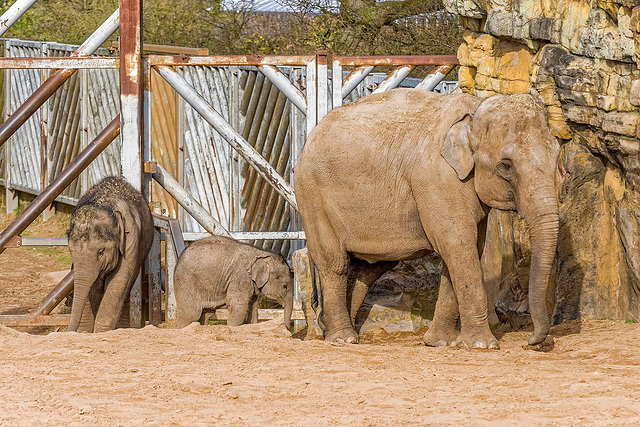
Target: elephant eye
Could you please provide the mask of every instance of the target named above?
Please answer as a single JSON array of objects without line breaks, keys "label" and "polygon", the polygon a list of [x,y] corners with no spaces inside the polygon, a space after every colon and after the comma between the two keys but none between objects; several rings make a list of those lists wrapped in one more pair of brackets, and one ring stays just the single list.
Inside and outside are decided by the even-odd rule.
[{"label": "elephant eye", "polygon": [[500,176],[504,178],[506,178],[509,176],[513,173],[513,165],[511,161],[507,159],[503,159],[497,164],[496,169],[496,173]]},{"label": "elephant eye", "polygon": [[98,257],[102,257],[105,251],[105,250],[106,249],[102,248],[98,250]]}]

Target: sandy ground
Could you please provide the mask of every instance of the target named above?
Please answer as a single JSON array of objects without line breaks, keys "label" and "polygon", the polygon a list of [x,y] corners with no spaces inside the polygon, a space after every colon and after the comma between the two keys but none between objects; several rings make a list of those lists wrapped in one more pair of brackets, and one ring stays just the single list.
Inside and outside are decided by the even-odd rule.
[{"label": "sandy ground", "polygon": [[[270,323],[259,328],[193,325],[181,330],[150,327],[139,330],[118,330],[100,334],[53,333],[37,336],[0,326],[0,425],[297,425],[640,425],[640,324],[594,320],[567,323],[553,328],[554,344],[539,352],[524,346],[528,332],[498,333],[502,350],[486,351],[423,347],[420,335],[375,333],[364,335],[360,345],[330,346],[321,341],[281,337],[272,331]],[[54,279],[47,273],[65,271],[66,265],[60,255],[17,248],[0,254],[0,314],[27,312],[52,288]]]}]

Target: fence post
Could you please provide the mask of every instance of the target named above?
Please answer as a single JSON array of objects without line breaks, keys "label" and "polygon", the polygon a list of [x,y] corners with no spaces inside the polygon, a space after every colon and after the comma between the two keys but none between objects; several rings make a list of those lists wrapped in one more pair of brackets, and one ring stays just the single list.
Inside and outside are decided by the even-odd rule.
[{"label": "fence post", "polygon": [[317,113],[317,84],[316,79],[317,71],[316,58],[306,65],[306,99],[307,103],[306,120],[306,133],[305,140],[316,125]]},{"label": "fence post", "polygon": [[[229,152],[229,174],[230,172],[229,181],[229,206],[230,214],[228,215],[229,221],[227,230],[232,231],[240,231],[240,204],[241,200],[240,187],[240,169],[239,154],[232,148]],[[242,71],[236,66],[231,66],[229,72],[230,79],[229,82],[230,92],[229,113],[231,126],[238,131],[240,131],[240,104],[242,99],[240,95],[240,79]]]},{"label": "fence post", "polygon": [[[5,169],[4,182],[5,180],[6,209],[6,213],[9,214],[13,212],[18,206],[18,196],[16,191],[11,190],[11,174],[12,164],[11,147],[12,141],[8,140],[4,147]],[[12,94],[11,80],[13,72],[9,69],[5,69],[4,88],[4,122],[10,117]],[[11,57],[11,40],[4,40],[4,57]]]},{"label": "fence post", "polygon": [[[81,102],[80,106],[81,114],[81,149],[84,149],[89,143],[88,125],[89,121],[88,113],[89,109],[89,97],[88,74],[89,70],[81,69],[79,74],[81,84],[80,89]],[[80,175],[80,183],[81,195],[88,190],[90,185],[89,178],[89,170],[94,167],[93,162]]]},{"label": "fence post", "polygon": [[316,74],[317,90],[317,107],[316,124],[320,122],[325,117],[328,112],[328,64],[327,51],[317,51],[316,56],[317,70]]},{"label": "fence post", "polygon": [[342,87],[343,85],[342,74],[342,65],[340,61],[334,58],[332,65],[332,109],[338,108],[343,105]]},{"label": "fence post", "polygon": [[[44,190],[49,184],[50,180],[48,175],[49,167],[48,157],[49,149],[49,124],[50,116],[49,105],[50,103],[48,98],[44,103],[41,109],[41,190]],[[55,213],[54,205],[50,204],[42,213],[42,220],[45,221],[53,216]],[[49,44],[45,42],[41,46],[41,57],[49,57]],[[48,78],[51,70],[43,69],[41,71],[41,82],[44,83]]]},{"label": "fence post", "polygon": [[[142,71],[141,21],[142,11],[142,0],[120,0],[120,95],[121,117],[121,169],[123,177],[136,189],[142,190],[141,136],[142,132],[142,98],[141,93]],[[144,323],[142,312],[142,301],[141,274],[139,274],[131,290],[129,307],[130,315],[130,326],[135,327],[141,327]]]}]

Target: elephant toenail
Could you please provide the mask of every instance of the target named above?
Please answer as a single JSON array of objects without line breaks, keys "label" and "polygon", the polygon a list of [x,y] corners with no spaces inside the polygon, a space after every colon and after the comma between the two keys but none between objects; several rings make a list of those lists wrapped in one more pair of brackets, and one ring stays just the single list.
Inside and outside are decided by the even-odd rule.
[{"label": "elephant toenail", "polygon": [[458,343],[457,342],[457,347],[467,349],[469,349],[469,346],[466,341],[463,340]]},{"label": "elephant toenail", "polygon": [[447,342],[443,340],[440,340],[435,343],[435,344],[436,347],[440,347],[447,346]]},{"label": "elephant toenail", "polygon": [[489,349],[499,349],[500,347],[498,342],[496,341],[489,343]]},{"label": "elephant toenail", "polygon": [[478,349],[486,349],[487,347],[487,342],[483,339],[479,339],[474,343],[473,348]]},{"label": "elephant toenail", "polygon": [[350,344],[355,343],[356,343],[356,341],[355,337],[348,337],[346,340],[346,342]]}]

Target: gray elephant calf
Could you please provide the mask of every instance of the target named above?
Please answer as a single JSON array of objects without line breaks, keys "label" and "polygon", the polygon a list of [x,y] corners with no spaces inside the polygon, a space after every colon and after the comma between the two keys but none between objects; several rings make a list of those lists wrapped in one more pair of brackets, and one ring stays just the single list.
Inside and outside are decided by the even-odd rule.
[{"label": "gray elephant calf", "polygon": [[142,194],[120,177],[107,177],[91,188],[82,196],[72,214],[68,233],[69,241],[69,248],[73,262],[74,276],[74,294],[71,317],[67,331],[77,331],[82,320],[82,329],[94,332],[100,332],[114,329],[120,317],[129,313],[123,313],[123,306],[150,249],[154,230],[150,210]]},{"label": "gray elephant calf", "polygon": [[227,324],[231,326],[257,322],[257,299],[260,293],[284,306],[284,322],[288,329],[290,324],[293,302],[293,289],[292,274],[286,262],[281,255],[261,250],[225,237],[212,236],[192,243],[181,255],[175,270],[175,292],[178,314],[178,327],[182,328],[201,318],[202,310],[206,308],[215,309],[226,305],[228,309]]}]

